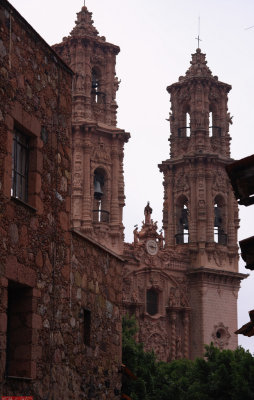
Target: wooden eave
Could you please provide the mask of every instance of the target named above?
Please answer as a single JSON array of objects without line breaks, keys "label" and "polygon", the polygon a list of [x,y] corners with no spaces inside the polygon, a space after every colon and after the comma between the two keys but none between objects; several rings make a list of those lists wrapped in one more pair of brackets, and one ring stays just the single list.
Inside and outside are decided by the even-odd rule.
[{"label": "wooden eave", "polygon": [[226,170],[231,181],[232,186],[235,194],[235,197],[239,200],[239,204],[247,206],[254,204],[254,155],[252,155],[239,160],[232,163],[226,166]]}]

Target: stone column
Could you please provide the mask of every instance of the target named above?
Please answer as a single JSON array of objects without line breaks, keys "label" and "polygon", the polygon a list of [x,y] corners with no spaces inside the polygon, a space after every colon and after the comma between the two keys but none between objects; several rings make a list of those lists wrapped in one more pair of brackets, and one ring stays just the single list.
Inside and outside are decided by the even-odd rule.
[{"label": "stone column", "polygon": [[110,51],[108,51],[106,58],[106,63],[107,61],[106,68],[106,73],[105,90],[105,94],[106,94],[105,98],[106,106],[105,104],[106,109],[105,114],[105,123],[111,125],[111,104],[113,96],[112,90],[113,88],[114,76],[112,59],[112,55]]},{"label": "stone column", "polygon": [[234,196],[232,190],[229,191],[228,200],[228,205],[227,210],[228,208],[228,213],[227,218],[228,216],[227,226],[228,242],[228,246],[236,246],[237,241],[237,237],[235,228],[234,213],[234,200],[235,202]]},{"label": "stone column", "polygon": [[73,163],[72,186],[72,223],[74,227],[80,227],[82,219],[82,207],[83,191],[84,189],[82,181],[83,181],[83,141],[82,134],[80,126],[74,126],[73,129],[73,148],[74,146],[73,155]]},{"label": "stone column", "polygon": [[210,171],[206,174],[206,194],[207,202],[206,206],[207,216],[207,233],[206,231],[207,238],[207,242],[209,243],[213,243],[214,241],[214,202],[212,194],[212,175]]},{"label": "stone column", "polygon": [[91,214],[92,207],[91,206],[91,194],[90,190],[91,184],[90,180],[91,166],[90,160],[91,154],[91,150],[92,146],[91,144],[89,128],[85,128],[84,148],[83,159],[84,159],[83,174],[83,185],[84,189],[83,194],[83,199],[82,222],[82,229],[86,231],[90,231],[91,229],[91,223],[92,219]]},{"label": "stone column", "polygon": [[183,325],[184,323],[184,339],[183,352],[184,358],[189,358],[189,322],[189,310],[184,310]]},{"label": "stone column", "polygon": [[190,180],[190,211],[189,232],[189,240],[190,244],[196,244],[197,240],[197,219],[196,198],[196,177],[195,170],[194,166],[191,167]]},{"label": "stone column", "polygon": [[165,177],[166,181],[167,199],[167,210],[166,210],[168,214],[168,224],[167,231],[168,229],[167,238],[167,245],[170,246],[174,246],[175,244],[175,225],[174,211],[173,190],[173,178],[172,171],[168,171],[168,175]]},{"label": "stone column", "polygon": [[119,224],[119,210],[118,189],[119,167],[119,160],[118,147],[117,138],[113,137],[112,147],[111,151],[112,161],[112,181],[111,188],[112,192],[111,203],[111,212],[110,219],[111,225],[113,229],[117,229]]},{"label": "stone column", "polygon": [[171,327],[171,360],[175,360],[176,358],[176,322],[177,316],[176,312],[172,310],[171,313],[170,317]]}]

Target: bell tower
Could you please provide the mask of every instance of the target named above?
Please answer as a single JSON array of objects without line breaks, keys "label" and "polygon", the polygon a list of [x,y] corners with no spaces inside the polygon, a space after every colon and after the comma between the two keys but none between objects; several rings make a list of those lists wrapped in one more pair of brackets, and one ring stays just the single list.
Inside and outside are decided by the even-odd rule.
[{"label": "bell tower", "polygon": [[203,346],[212,341],[222,348],[235,348],[238,340],[234,334],[237,326],[237,297],[240,281],[245,276],[238,273],[238,258],[237,231],[239,223],[237,205],[224,167],[233,160],[230,157],[230,145],[229,126],[232,122],[227,106],[228,94],[232,86],[218,80],[218,76],[213,76],[207,65],[204,53],[198,48],[192,56],[191,65],[184,76],[180,77],[178,82],[171,85],[167,89],[171,96],[171,110],[169,118],[171,134],[169,139],[171,146],[170,158],[158,166],[164,175],[164,191],[163,224],[165,235],[165,248],[173,250],[180,254],[183,250],[188,251],[190,261],[186,272],[189,284],[191,316],[190,322],[191,358],[203,355]]},{"label": "bell tower", "polygon": [[115,71],[116,57],[120,50],[118,46],[108,43],[104,37],[99,35],[93,24],[92,15],[84,5],[77,15],[76,25],[68,37],[63,38],[62,43],[55,45],[54,49],[75,72],[73,83],[73,116],[72,120],[73,132],[73,162],[72,193],[72,223],[74,228],[93,238],[104,245],[120,254],[123,250],[123,235],[122,212],[125,203],[123,171],[123,151],[124,143],[128,141],[130,135],[123,130],[116,127],[116,113],[117,109],[116,98],[119,82]]}]

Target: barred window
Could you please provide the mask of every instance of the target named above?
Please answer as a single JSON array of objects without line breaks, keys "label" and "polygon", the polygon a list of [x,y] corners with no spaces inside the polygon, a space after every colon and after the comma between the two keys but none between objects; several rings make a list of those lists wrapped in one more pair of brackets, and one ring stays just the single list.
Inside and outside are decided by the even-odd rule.
[{"label": "barred window", "polygon": [[13,142],[12,159],[12,184],[11,195],[14,197],[26,202],[28,201],[28,180],[29,158],[29,137],[17,129],[15,129],[14,132]]}]

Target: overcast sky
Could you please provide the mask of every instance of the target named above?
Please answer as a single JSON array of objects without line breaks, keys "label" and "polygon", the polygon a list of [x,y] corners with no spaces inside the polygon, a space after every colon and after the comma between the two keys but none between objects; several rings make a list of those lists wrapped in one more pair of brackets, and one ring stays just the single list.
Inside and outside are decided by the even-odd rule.
[{"label": "overcast sky", "polygon": [[[200,15],[201,50],[207,55],[208,65],[214,75],[218,75],[219,80],[232,85],[232,90],[229,94],[229,110],[234,119],[230,132],[232,139],[232,157],[238,159],[253,154],[254,116],[254,28],[245,29],[254,26],[254,0],[248,0],[86,0],[86,5],[93,14],[95,25],[101,36],[105,36],[108,41],[120,46],[121,51],[117,59],[117,74],[121,82],[117,97],[119,107],[118,118],[118,127],[130,132],[132,137],[125,149],[125,180],[126,202],[124,217],[126,241],[132,241],[132,232],[135,224],[141,225],[145,203],[149,200],[154,211],[153,217],[161,227],[163,197],[162,176],[156,165],[169,157],[169,124],[166,120],[170,110],[169,96],[166,91],[167,86],[177,81],[180,75],[184,75],[189,66],[191,55],[197,47],[198,21]],[[73,28],[77,13],[85,2],[81,0],[10,0],[12,4],[49,44],[59,43]],[[244,269],[244,262],[240,260],[240,272],[250,272],[250,277],[243,282],[239,295],[239,326],[249,320],[248,311],[254,308],[254,273]],[[239,233],[239,240],[254,235],[253,219],[254,206],[246,208],[241,206],[240,210],[241,226]],[[246,338],[240,335],[239,344],[254,353],[254,338]]]}]

